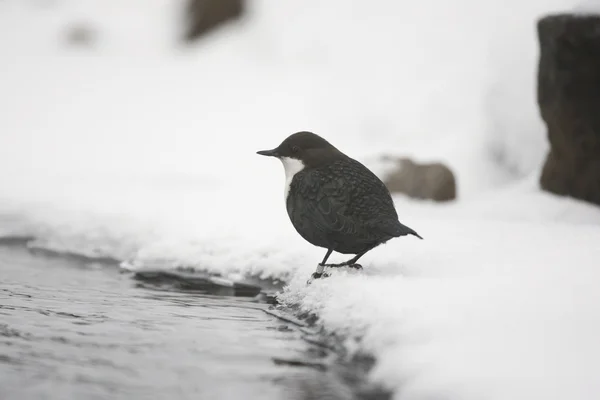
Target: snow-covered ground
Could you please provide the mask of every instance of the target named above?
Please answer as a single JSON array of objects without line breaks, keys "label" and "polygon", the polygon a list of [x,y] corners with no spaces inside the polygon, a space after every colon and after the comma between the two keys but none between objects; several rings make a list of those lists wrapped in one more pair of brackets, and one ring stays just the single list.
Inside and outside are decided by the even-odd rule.
[{"label": "snow-covered ground", "polygon": [[[535,19],[543,13],[580,6],[575,0],[425,2],[251,1],[250,14],[241,24],[220,31],[189,49],[177,41],[177,2],[170,0],[80,0],[42,1],[6,0],[0,3],[0,185],[0,234],[34,234],[38,246],[90,255],[110,256],[129,261],[137,268],[189,266],[230,275],[257,275],[290,281],[281,299],[318,313],[326,328],[349,335],[349,345],[371,352],[379,359],[372,377],[396,390],[396,399],[587,399],[600,397],[600,382],[595,375],[600,366],[600,309],[597,264],[600,254],[600,208],[539,192],[536,178],[546,150],[544,131],[535,103],[536,40]],[[306,129],[323,135],[348,154],[381,171],[374,157],[384,152],[446,162],[457,173],[460,199],[452,204],[439,205],[396,197],[400,219],[426,239],[398,238],[364,256],[364,272],[336,271],[331,278],[304,285],[324,251],[306,244],[291,227],[283,206],[283,171],[279,162],[257,156],[254,151],[276,146],[287,134]],[[73,47],[64,42],[64,31],[74,23],[93,27],[98,36],[92,47]]]}]

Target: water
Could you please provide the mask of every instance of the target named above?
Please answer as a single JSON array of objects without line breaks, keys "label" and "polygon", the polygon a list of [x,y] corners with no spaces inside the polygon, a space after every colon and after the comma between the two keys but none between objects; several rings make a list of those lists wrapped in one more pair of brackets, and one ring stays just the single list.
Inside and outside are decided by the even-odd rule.
[{"label": "water", "polygon": [[[106,264],[33,253],[22,246],[0,246],[0,398],[4,400],[55,399],[319,399],[352,399],[359,393],[331,366],[332,353],[302,339],[303,333],[293,326],[264,312],[268,305],[254,301],[252,297],[219,296],[195,291],[174,290],[139,281]],[[313,362],[314,366],[292,365],[288,360]]]}]

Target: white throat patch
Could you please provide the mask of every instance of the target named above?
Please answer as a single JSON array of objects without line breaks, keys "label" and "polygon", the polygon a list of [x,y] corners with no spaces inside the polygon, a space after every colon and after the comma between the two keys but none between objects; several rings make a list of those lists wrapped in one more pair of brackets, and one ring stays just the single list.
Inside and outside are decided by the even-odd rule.
[{"label": "white throat patch", "polygon": [[290,188],[291,183],[293,178],[295,174],[303,170],[305,166],[302,161],[297,159],[286,157],[281,157],[280,159],[282,163],[285,170],[285,175],[286,181],[285,179],[284,196],[284,200],[287,200],[288,195]]}]

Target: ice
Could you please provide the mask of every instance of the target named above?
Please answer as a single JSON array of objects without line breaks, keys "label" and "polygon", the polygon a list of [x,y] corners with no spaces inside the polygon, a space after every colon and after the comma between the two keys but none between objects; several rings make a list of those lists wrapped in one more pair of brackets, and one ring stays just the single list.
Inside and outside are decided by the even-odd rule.
[{"label": "ice", "polygon": [[[122,260],[130,270],[184,267],[232,276],[250,275],[290,282],[280,298],[315,314],[326,328],[346,336],[348,348],[373,353],[378,360],[371,377],[394,389],[397,399],[591,399],[600,395],[595,373],[600,363],[597,260],[599,255],[600,211],[596,206],[542,192],[537,181],[546,150],[545,131],[534,100],[537,47],[535,19],[545,13],[574,9],[577,1],[493,1],[459,0],[452,2],[251,1],[249,15],[240,24],[221,29],[205,41],[188,47],[178,42],[178,2],[162,0],[53,2],[5,0],[0,3],[0,53],[3,59],[0,98],[0,235],[36,237],[31,245],[56,251]],[[443,160],[457,173],[459,200],[444,205],[394,196],[401,221],[426,238],[397,238],[361,258],[364,271],[338,270],[329,278],[305,284],[325,250],[310,246],[292,229],[281,198],[285,175],[279,161],[256,155],[255,151],[276,147],[288,134],[311,129],[380,173],[387,167],[377,158],[383,153],[410,156],[419,161]],[[97,39],[88,47],[71,47],[63,40],[66,28],[81,23],[93,29]],[[343,255],[333,254],[331,262],[346,260]]]}]

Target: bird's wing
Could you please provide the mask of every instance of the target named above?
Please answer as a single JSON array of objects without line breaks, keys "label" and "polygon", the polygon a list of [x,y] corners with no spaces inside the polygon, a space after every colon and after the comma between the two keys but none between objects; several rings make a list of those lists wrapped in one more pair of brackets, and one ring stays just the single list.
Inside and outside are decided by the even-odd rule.
[{"label": "bird's wing", "polygon": [[347,191],[349,208],[348,211],[355,219],[369,223],[374,222],[378,225],[384,221],[397,221],[398,217],[389,191],[385,185],[377,176],[358,161],[350,159],[341,169],[338,164],[334,164],[330,167],[336,171],[336,175],[341,177],[346,183],[348,189]]},{"label": "bird's wing", "polygon": [[[381,188],[376,187],[379,180],[369,179],[365,181],[364,172],[351,167],[333,164],[326,169],[318,169],[299,173],[297,177],[292,184],[296,194],[292,211],[295,225],[310,224],[312,235],[317,236],[325,236],[330,240],[342,243],[349,241],[369,243],[380,240],[382,236],[389,235],[385,231],[394,229],[392,223],[387,222],[391,206],[393,219],[397,222],[393,203],[384,205],[386,194],[389,198],[389,193],[384,185],[384,199],[381,199]],[[390,223],[389,229],[385,226]]]},{"label": "bird's wing", "polygon": [[414,235],[422,239],[423,238],[412,229],[399,222],[398,217],[392,197],[388,189],[382,181],[372,172],[356,160],[350,160],[349,164],[344,166],[344,177],[352,186],[349,196],[351,197],[349,202],[350,206],[348,212],[357,219],[365,224],[365,228],[374,235],[381,237],[395,237],[407,235]]},{"label": "bird's wing", "polygon": [[368,241],[368,237],[361,238],[365,234],[357,222],[348,216],[346,211],[347,207],[345,193],[340,188],[343,182],[337,179],[325,181],[318,173],[308,173],[298,177],[292,184],[295,195],[293,201],[288,197],[288,204],[290,208],[293,223],[296,228],[309,242],[326,247],[333,247],[337,244],[347,243],[351,240],[357,242]]}]

